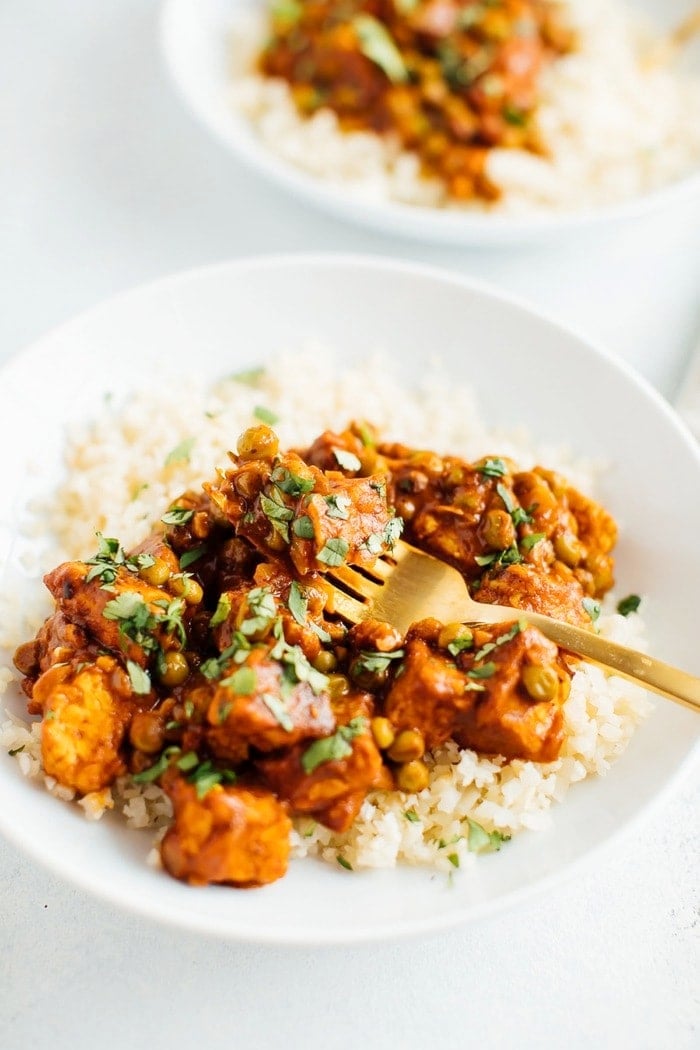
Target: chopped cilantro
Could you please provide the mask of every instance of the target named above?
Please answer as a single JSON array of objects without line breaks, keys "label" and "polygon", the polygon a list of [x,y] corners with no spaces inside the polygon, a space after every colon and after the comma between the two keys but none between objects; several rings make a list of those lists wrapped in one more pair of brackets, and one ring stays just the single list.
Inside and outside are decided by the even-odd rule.
[{"label": "chopped cilantro", "polygon": [[352,502],[349,497],[341,495],[331,495],[324,498],[327,505],[327,512],[328,517],[344,520],[348,520],[349,515],[348,511],[352,504]]},{"label": "chopped cilantro", "polygon": [[360,716],[351,720],[348,725],[339,727],[337,731],[331,736],[315,740],[301,756],[301,763],[305,773],[310,774],[320,765],[327,762],[339,760],[348,756],[352,753],[351,741],[366,730],[366,720]]},{"label": "chopped cilantro", "polygon": [[392,83],[402,83],[407,81],[409,74],[400,51],[385,26],[375,18],[367,14],[358,14],[352,20],[352,24],[357,34],[361,52],[381,69]]},{"label": "chopped cilantro", "polygon": [[590,597],[585,597],[582,601],[582,606],[594,624],[599,618],[601,614],[601,603],[598,601]]},{"label": "chopped cilantro", "polygon": [[286,543],[290,542],[288,522],[294,517],[294,513],[292,509],[286,506],[281,497],[275,498],[274,494],[270,497],[261,492],[259,497],[261,509],[270,522],[273,528],[282,538]]},{"label": "chopped cilantro", "polygon": [[496,671],[496,664],[489,662],[478,667],[474,667],[469,671],[467,673],[468,677],[474,679],[484,679],[492,677]]},{"label": "chopped cilantro", "polygon": [[478,823],[471,818],[467,818],[469,829],[467,840],[468,849],[472,852],[477,853],[500,850],[502,843],[506,842],[510,840],[510,836],[496,831],[489,833]]},{"label": "chopped cilantro", "polygon": [[193,517],[194,513],[192,509],[177,506],[173,506],[161,518],[161,522],[167,525],[177,526],[181,526],[185,524]]},{"label": "chopped cilantro", "polygon": [[266,693],[261,696],[261,699],[276,720],[285,731],[289,733],[293,731],[294,726],[293,721],[282,700],[272,694]]},{"label": "chopped cilantro", "polygon": [[252,668],[244,666],[239,668],[231,675],[220,681],[222,686],[230,687],[236,693],[240,695],[250,695],[254,692],[256,685],[256,674]]},{"label": "chopped cilantro", "polygon": [[165,459],[164,463],[165,467],[184,462],[189,462],[192,450],[196,442],[196,437],[188,437],[182,441],[169,452]]},{"label": "chopped cilantro", "polygon": [[333,448],[333,454],[340,467],[351,472],[356,472],[361,470],[362,464],[358,457],[350,451],[338,448]]},{"label": "chopped cilantro", "polygon": [[315,482],[312,478],[305,478],[295,474],[285,468],[277,466],[271,476],[271,480],[279,490],[293,497],[297,497],[307,494],[313,490]]},{"label": "chopped cilantro", "polygon": [[454,657],[465,650],[471,649],[474,643],[473,634],[466,627],[463,634],[457,637],[447,645],[447,651]]},{"label": "chopped cilantro", "polygon": [[264,406],[256,405],[253,411],[253,416],[266,424],[271,426],[279,421],[279,416],[274,412]]},{"label": "chopped cilantro", "polygon": [[307,515],[302,515],[294,520],[292,527],[292,531],[297,537],[305,539],[314,539],[314,531],[313,524],[310,517]]},{"label": "chopped cilantro", "polygon": [[631,594],[620,600],[617,605],[617,612],[626,617],[631,613],[638,611],[641,603],[641,597],[635,594]]},{"label": "chopped cilantro", "polygon": [[142,668],[138,664],[131,660],[127,660],[126,663],[128,674],[134,693],[138,695],[146,695],[150,693],[152,688],[150,676],[147,671]]},{"label": "chopped cilantro", "polygon": [[487,458],[484,463],[477,467],[478,472],[487,477],[497,478],[505,476],[507,469],[505,462],[499,457]]},{"label": "chopped cilantro", "polygon": [[201,558],[206,553],[208,548],[206,544],[201,544],[183,553],[179,559],[179,566],[183,570]]},{"label": "chopped cilantro", "polygon": [[404,812],[404,816],[409,822],[414,823],[420,823],[420,818],[415,810],[408,810]]},{"label": "chopped cilantro", "polygon": [[21,746],[8,750],[8,755],[11,757],[15,757],[17,754],[22,753],[25,749],[26,744]]},{"label": "chopped cilantro", "polygon": [[229,378],[238,383],[250,386],[257,386],[265,374],[265,370],[262,366],[250,369],[231,374]]},{"label": "chopped cilantro", "polygon": [[361,651],[355,662],[355,670],[363,670],[371,674],[380,674],[387,670],[392,660],[401,659],[404,655],[404,650],[401,649],[390,652],[370,651]]},{"label": "chopped cilantro", "polygon": [[198,755],[193,751],[185,753],[185,754],[175,762],[176,767],[183,772],[188,772],[197,766],[199,762]]},{"label": "chopped cilantro", "polygon": [[460,863],[458,854],[453,852],[449,854],[447,858],[454,868],[459,868]]},{"label": "chopped cilantro", "polygon": [[344,563],[349,550],[349,544],[343,539],[339,537],[327,540],[324,546],[316,556],[317,560],[331,567],[335,567]]},{"label": "chopped cilantro", "polygon": [[297,581],[292,581],[290,588],[287,604],[289,609],[296,622],[302,626],[306,626],[307,620],[307,614],[308,600],[305,596],[303,590]]},{"label": "chopped cilantro", "polygon": [[546,538],[546,534],[541,532],[534,532],[523,537],[520,541],[520,547],[527,551],[531,550],[537,543]]},{"label": "chopped cilantro", "polygon": [[353,870],[352,866],[349,861],[348,861],[342,856],[339,853],[336,858],[338,864],[345,869],[351,871]]},{"label": "chopped cilantro", "polygon": [[240,628],[242,634],[249,637],[267,629],[277,615],[277,606],[274,596],[269,588],[263,587],[257,587],[248,592],[246,600],[250,615],[241,623]]},{"label": "chopped cilantro", "polygon": [[496,484],[496,490],[504,504],[508,513],[512,515],[516,508],[514,503],[512,493],[501,483]]},{"label": "chopped cilantro", "polygon": [[231,611],[231,595],[225,592],[219,598],[216,609],[209,621],[209,626],[213,628],[226,621]]}]

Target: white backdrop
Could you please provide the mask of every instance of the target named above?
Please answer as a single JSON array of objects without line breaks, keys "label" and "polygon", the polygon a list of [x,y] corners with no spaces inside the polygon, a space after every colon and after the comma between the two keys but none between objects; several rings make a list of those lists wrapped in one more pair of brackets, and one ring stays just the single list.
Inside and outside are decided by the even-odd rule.
[{"label": "white backdrop", "polygon": [[[191,1040],[209,1048],[431,1047],[439,1041],[454,1046],[689,1048],[698,1046],[698,816],[700,796],[697,762],[677,792],[573,880],[511,912],[435,938],[379,947],[309,952],[252,948],[181,935],[118,912],[75,891],[0,841],[0,1045],[7,1050],[88,1048],[184,1046]],[[234,256],[271,251],[322,249],[382,253],[436,263],[487,279],[523,297],[621,355],[672,399],[700,327],[700,204],[558,244],[529,250],[477,252],[398,241],[356,230],[293,203],[236,166],[180,109],[160,66],[155,46],[156,4],[150,0],[4,0],[0,8],[0,360],[43,331],[106,295],[170,271]]]}]

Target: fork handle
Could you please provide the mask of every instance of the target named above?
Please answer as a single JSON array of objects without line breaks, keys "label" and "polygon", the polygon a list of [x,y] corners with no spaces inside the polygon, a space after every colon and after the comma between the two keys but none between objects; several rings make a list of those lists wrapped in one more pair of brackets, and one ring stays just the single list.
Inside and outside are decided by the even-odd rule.
[{"label": "fork handle", "polygon": [[[537,613],[517,609],[517,616],[538,629],[557,645],[637,684],[652,690],[693,710],[700,711],[700,678],[690,674],[631,648],[608,640],[588,630],[555,620]],[[513,621],[514,609],[506,607],[483,605],[480,611],[485,614],[482,621],[491,623]]]}]

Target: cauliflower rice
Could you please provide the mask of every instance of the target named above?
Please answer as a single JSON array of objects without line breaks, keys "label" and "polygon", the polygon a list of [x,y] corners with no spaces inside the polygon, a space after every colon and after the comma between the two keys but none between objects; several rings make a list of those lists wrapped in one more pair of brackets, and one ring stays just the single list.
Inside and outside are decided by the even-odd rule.
[{"label": "cauliflower rice", "polygon": [[[275,412],[281,447],[305,444],[326,428],[341,425],[351,418],[370,418],[386,437],[472,459],[495,453],[513,458],[525,470],[538,461],[563,472],[582,490],[592,493],[597,467],[582,459],[574,460],[566,448],[535,447],[523,432],[496,433],[484,427],[469,389],[432,376],[419,390],[404,390],[387,364],[375,360],[337,375],[329,354],[314,350],[280,359],[265,372],[223,379],[209,387],[196,377],[164,387],[155,394],[139,393],[120,406],[107,404],[101,418],[68,432],[65,452],[66,474],[59,487],[31,505],[24,531],[29,544],[39,552],[28,569],[36,602],[33,607],[4,594],[0,611],[0,643],[9,666],[12,648],[32,635],[52,608],[40,582],[41,574],[60,560],[92,556],[96,530],[120,538],[126,549],[143,538],[164,507],[185,489],[208,479],[242,430],[252,424],[257,405]],[[560,759],[547,765],[482,756],[449,743],[427,759],[433,770],[429,787],[416,795],[376,792],[368,796],[351,831],[340,836],[306,818],[297,820],[292,836],[294,856],[314,855],[355,868],[389,867],[399,862],[432,865],[447,871],[466,867],[485,844],[482,829],[506,836],[547,827],[551,803],[562,801],[570,785],[590,775],[603,775],[624,750],[636,726],[652,711],[646,691],[583,663],[575,673],[565,711],[566,739]],[[169,801],[155,784],[138,785],[124,775],[111,787],[77,800],[88,819],[97,820],[110,809],[120,813],[131,828],[164,828],[171,814]],[[48,791],[67,802],[74,796],[41,771],[40,724],[8,714],[0,729],[0,748],[14,755],[24,776],[44,779]],[[599,623],[602,635],[643,649],[644,633],[640,615],[617,615],[614,598],[608,596]],[[18,674],[6,666],[0,667],[0,689],[19,712]],[[195,438],[188,457],[165,464],[170,452]],[[307,384],[298,380],[314,368],[315,397],[309,401]],[[47,523],[53,535],[46,543]]]},{"label": "cauliflower rice", "polygon": [[494,205],[477,199],[459,203],[448,199],[441,181],[420,176],[418,155],[402,150],[396,141],[366,132],[344,133],[331,109],[323,109],[307,119],[300,116],[285,81],[257,75],[253,66],[266,32],[259,14],[239,18],[232,32],[232,106],[250,121],[262,144],[295,167],[335,185],[345,193],[371,201],[391,200],[410,205],[526,214],[535,210],[571,210],[610,204],[652,191],[690,174],[700,167],[700,79],[683,76],[667,65],[648,67],[645,63],[660,35],[640,17],[612,0],[564,0],[581,45],[578,50],[551,63],[543,73],[538,121],[542,137],[551,152],[547,158],[522,150],[491,149],[485,173],[504,193]]}]

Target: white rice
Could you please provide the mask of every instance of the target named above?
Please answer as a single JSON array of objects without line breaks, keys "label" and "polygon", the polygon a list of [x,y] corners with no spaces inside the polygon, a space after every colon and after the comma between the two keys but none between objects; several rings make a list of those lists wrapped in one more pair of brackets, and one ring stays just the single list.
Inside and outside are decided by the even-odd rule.
[{"label": "white rice", "polygon": [[[253,387],[228,378],[208,387],[194,377],[163,386],[156,394],[138,394],[122,405],[109,405],[98,420],[72,430],[66,440],[66,474],[59,487],[33,504],[29,531],[53,533],[53,543],[43,551],[33,568],[35,605],[5,593],[0,616],[8,662],[13,647],[28,638],[52,608],[40,585],[40,574],[62,558],[83,558],[95,553],[95,527],[129,546],[142,539],[165,506],[187,487],[194,487],[213,475],[213,464],[223,464],[239,433],[253,422],[256,405],[275,411],[282,447],[305,444],[325,428],[340,428],[351,418],[375,421],[387,438],[472,459],[494,452],[511,457],[525,469],[538,462],[565,473],[581,489],[592,494],[597,467],[562,447],[535,447],[522,432],[496,433],[484,427],[470,391],[434,374],[420,390],[404,390],[387,364],[378,359],[338,374],[330,354],[314,347],[307,354],[280,358]],[[433,754],[431,785],[417,796],[377,792],[368,797],[352,830],[339,836],[307,819],[297,820],[292,849],[297,856],[315,854],[335,864],[339,855],[354,868],[392,866],[398,861],[453,870],[473,858],[468,849],[469,820],[505,835],[546,827],[552,802],[561,802],[570,786],[589,775],[603,775],[625,748],[637,724],[652,710],[646,692],[587,664],[578,667],[565,709],[566,741],[560,759],[548,765],[483,757],[450,743]],[[171,814],[170,803],[156,785],[137,785],[126,775],[111,787],[78,800],[88,819],[98,819],[109,809],[120,812],[130,827],[164,827]],[[43,779],[48,791],[67,801],[74,794],[43,774],[40,756],[40,727],[14,715],[0,725],[0,748],[14,752],[23,775]],[[620,617],[610,596],[600,621],[601,634],[643,649],[645,645],[641,616]],[[0,667],[0,695],[5,693],[15,711],[21,709],[15,674],[9,667]],[[195,437],[189,460],[165,466],[169,451]],[[298,380],[314,369],[314,398],[309,400],[307,384]]]},{"label": "white rice", "polygon": [[565,4],[580,41],[576,52],[553,61],[542,76],[538,120],[541,136],[551,154],[546,159],[523,150],[493,149],[487,163],[487,173],[504,194],[494,205],[477,199],[466,202],[449,201],[442,181],[421,177],[418,155],[402,150],[398,141],[366,132],[343,133],[333,112],[324,108],[309,118],[300,117],[285,81],[257,75],[253,62],[266,36],[258,14],[239,19],[232,33],[233,75],[232,105],[249,120],[262,144],[292,165],[341,188],[344,193],[374,201],[390,200],[418,206],[500,211],[516,214],[542,210],[571,210],[610,204],[644,194],[688,175],[700,167],[700,79],[683,76],[666,63],[651,69],[646,61],[660,34],[614,0],[566,0]]}]

